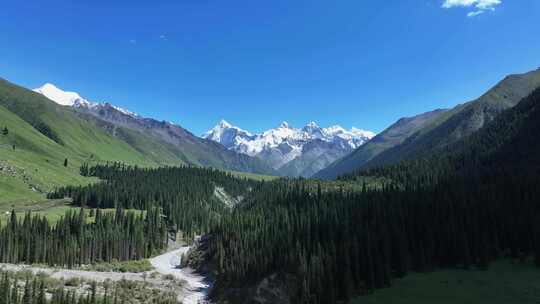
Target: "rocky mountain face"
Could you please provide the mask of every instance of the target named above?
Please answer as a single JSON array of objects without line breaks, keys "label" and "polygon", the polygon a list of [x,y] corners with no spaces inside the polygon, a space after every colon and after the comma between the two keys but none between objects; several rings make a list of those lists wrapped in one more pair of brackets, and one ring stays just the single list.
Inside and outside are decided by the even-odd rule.
[{"label": "rocky mountain face", "polygon": [[416,116],[402,118],[379,134],[370,141],[353,152],[341,158],[314,174],[314,177],[325,179],[333,179],[342,174],[352,172],[371,160],[379,154],[386,150],[401,144],[409,137],[423,128],[443,114],[448,111],[443,109],[423,113]]},{"label": "rocky mountain face", "polygon": [[[163,155],[168,155],[168,161],[162,163],[169,164],[176,159],[186,164],[206,166],[215,168],[265,174],[275,174],[274,170],[259,160],[248,155],[236,153],[213,141],[200,138],[178,125],[174,123],[147,118],[108,103],[99,103],[90,101],[73,92],[66,92],[51,84],[47,84],[34,90],[60,105],[68,107],[76,111],[80,117],[86,120],[90,120],[95,124],[106,130],[112,135],[127,142],[138,150],[143,150],[151,157],[156,154]],[[155,161],[159,163],[164,160],[157,155]]]},{"label": "rocky mountain face", "polygon": [[278,127],[259,134],[253,134],[222,120],[212,129],[203,135],[204,138],[218,142],[230,150],[261,159],[284,176],[298,176],[309,177],[334,161],[350,153],[371,139],[375,133],[354,128],[347,130],[339,126],[324,128],[319,127],[315,122],[311,122],[301,129],[295,128],[284,122]]}]

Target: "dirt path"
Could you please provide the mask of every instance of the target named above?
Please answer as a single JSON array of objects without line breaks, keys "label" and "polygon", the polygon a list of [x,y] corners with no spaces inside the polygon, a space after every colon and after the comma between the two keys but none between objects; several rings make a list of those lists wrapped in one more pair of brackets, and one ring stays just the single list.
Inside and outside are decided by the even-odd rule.
[{"label": "dirt path", "polygon": [[154,258],[149,261],[159,273],[173,275],[176,279],[187,282],[183,285],[184,291],[184,295],[181,300],[183,304],[191,304],[208,303],[206,300],[211,284],[207,282],[204,277],[196,274],[189,268],[179,268],[181,261],[180,257],[188,251],[190,247],[186,246]]}]

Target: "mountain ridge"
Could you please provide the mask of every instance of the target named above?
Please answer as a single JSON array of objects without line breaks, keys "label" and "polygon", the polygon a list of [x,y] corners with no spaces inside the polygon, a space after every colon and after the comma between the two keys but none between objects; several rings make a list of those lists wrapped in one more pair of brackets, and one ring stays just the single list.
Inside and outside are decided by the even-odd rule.
[{"label": "mountain ridge", "polygon": [[141,116],[135,113],[107,102],[102,103],[89,101],[77,93],[63,90],[52,84],[48,83],[34,90],[60,105],[75,110],[81,118],[93,122],[108,131],[112,136],[116,136],[129,143],[137,150],[146,154],[159,163],[163,160],[152,156],[154,146],[165,152],[169,158],[175,159],[172,164],[179,162],[194,165],[199,165],[223,169],[253,173],[274,174],[273,170],[257,159],[230,151],[211,141],[201,139],[179,125],[174,123],[154,119]]},{"label": "mountain ridge", "polygon": [[366,163],[362,168],[369,168],[396,163],[403,160],[409,160],[426,156],[433,153],[463,138],[473,134],[506,110],[512,108],[529,95],[540,86],[540,68],[526,73],[508,75],[478,98],[455,107],[443,115],[440,120],[434,122],[426,128],[422,129],[399,145],[385,151]]},{"label": "mountain ridge", "polygon": [[359,148],[349,155],[337,161],[316,173],[314,177],[325,179],[333,179],[341,175],[358,170],[396,163],[402,160],[412,159],[424,156],[475,132],[488,122],[492,120],[503,111],[514,106],[540,85],[540,68],[526,73],[508,75],[478,98],[471,101],[460,104],[449,110],[437,110],[418,115],[412,119],[422,118],[422,114],[428,118],[399,136],[399,140],[395,141],[384,136],[395,131],[396,126],[409,120],[400,120],[388,128],[367,144]]},{"label": "mountain ridge", "polygon": [[276,175],[273,170],[257,159],[230,151],[215,142],[199,138],[179,126],[120,111],[110,104],[96,104],[86,100],[79,95],[69,94],[72,99],[63,100],[64,106],[39,93],[0,79],[0,123],[9,130],[6,135],[0,135],[0,201],[11,201],[24,198],[43,199],[43,194],[61,185],[77,185],[91,182],[91,179],[80,176],[79,167],[84,163],[95,163],[114,161],[145,167],[172,166],[203,166],[232,171],[238,171],[270,175]]},{"label": "mountain ridge", "polygon": [[255,134],[233,125],[222,119],[217,125],[201,136],[204,138],[218,142],[230,150],[258,158],[264,161],[283,175],[308,177],[336,159],[347,154],[371,139],[376,134],[372,132],[354,128],[347,130],[338,125],[322,128],[312,121],[301,128],[295,128],[286,122],[282,122],[278,127]]}]

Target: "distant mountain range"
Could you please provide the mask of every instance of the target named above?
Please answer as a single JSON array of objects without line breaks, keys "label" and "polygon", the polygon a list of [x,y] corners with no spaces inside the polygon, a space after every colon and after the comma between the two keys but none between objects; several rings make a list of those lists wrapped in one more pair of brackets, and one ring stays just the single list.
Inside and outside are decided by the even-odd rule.
[{"label": "distant mountain range", "polygon": [[[185,164],[207,166],[223,169],[265,174],[276,174],[273,170],[258,159],[231,151],[216,143],[198,137],[176,124],[143,117],[132,112],[109,103],[92,102],[82,97],[77,93],[64,91],[52,84],[48,83],[34,90],[60,105],[72,108],[84,119],[96,121],[97,125],[107,130],[113,135],[131,144],[138,150],[150,154],[155,154],[155,150],[168,150],[172,157],[178,161]],[[155,158],[156,162],[166,164],[165,159]]]},{"label": "distant mountain range", "polygon": [[[89,182],[79,175],[79,166],[86,162],[92,163],[108,161],[118,161],[132,165],[147,166],[170,166],[187,165],[212,167],[224,170],[248,172],[275,176],[275,171],[259,159],[232,151],[213,141],[198,137],[176,124],[143,117],[108,103],[99,103],[90,101],[73,92],[66,92],[49,83],[33,91],[0,79],[0,126],[8,128],[9,134],[0,137],[0,189],[10,189],[11,193],[2,192],[1,201],[33,198],[40,199],[42,194],[60,185],[85,183]],[[62,166],[67,158],[67,167]]]},{"label": "distant mountain range", "polygon": [[[190,165],[271,175],[298,176],[331,179],[358,170],[431,156],[479,130],[507,109],[511,108],[540,86],[540,69],[527,73],[508,76],[478,99],[459,105],[452,109],[439,109],[408,118],[402,118],[379,134],[354,128],[347,130],[338,126],[323,128],[312,122],[301,128],[295,128],[286,123],[257,135],[223,121],[200,138],[176,124],[144,117],[109,103],[99,103],[88,100],[76,93],[62,90],[49,83],[32,91],[0,79],[0,127],[9,129],[9,134],[0,136],[0,189],[13,189],[2,193],[3,201],[32,198],[39,199],[41,194],[59,185],[84,183],[89,182],[79,175],[78,168],[84,162],[118,161],[139,166],[165,166]],[[68,158],[68,167],[62,166]]]},{"label": "distant mountain range", "polygon": [[258,158],[265,162],[282,175],[287,176],[298,176],[309,177],[334,161],[350,153],[371,139],[376,134],[372,132],[354,128],[347,130],[337,125],[326,128],[322,128],[312,121],[299,130],[284,122],[276,128],[268,130],[259,134],[255,134],[230,124],[223,119],[212,129],[206,133],[202,137],[219,143],[228,149],[236,152]]},{"label": "distant mountain range", "polygon": [[403,160],[410,160],[426,156],[435,153],[453,143],[476,132],[504,111],[516,105],[540,86],[540,69],[522,74],[508,76],[487,92],[476,100],[461,104],[449,110],[437,110],[409,118],[405,118],[400,120],[375,137],[368,143],[360,147],[350,154],[334,162],[314,175],[316,178],[332,179],[344,174],[363,169],[396,163]]}]

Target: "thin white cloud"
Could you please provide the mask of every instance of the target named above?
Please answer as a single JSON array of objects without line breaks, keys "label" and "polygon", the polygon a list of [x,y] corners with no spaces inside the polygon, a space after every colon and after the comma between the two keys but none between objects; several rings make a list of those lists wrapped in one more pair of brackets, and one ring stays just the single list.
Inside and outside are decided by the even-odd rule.
[{"label": "thin white cloud", "polygon": [[136,44],[138,42],[134,39],[131,39],[129,42],[132,44]]},{"label": "thin white cloud", "polygon": [[502,0],[445,0],[442,7],[446,9],[457,7],[473,8],[475,9],[467,14],[468,17],[474,17],[479,15],[487,11],[494,11],[496,6],[500,5],[502,2]]},{"label": "thin white cloud", "polygon": [[479,15],[485,12],[483,11],[485,10],[476,10],[478,11],[473,11],[468,13],[467,16],[468,17],[474,17]]}]

